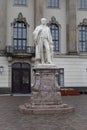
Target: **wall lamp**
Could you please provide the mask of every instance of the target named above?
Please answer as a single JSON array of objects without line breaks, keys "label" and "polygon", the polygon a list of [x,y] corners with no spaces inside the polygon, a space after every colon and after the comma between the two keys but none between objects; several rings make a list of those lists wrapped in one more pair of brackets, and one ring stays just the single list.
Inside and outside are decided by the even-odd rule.
[{"label": "wall lamp", "polygon": [[2,66],[0,66],[0,73],[3,73],[4,71],[4,67]]}]

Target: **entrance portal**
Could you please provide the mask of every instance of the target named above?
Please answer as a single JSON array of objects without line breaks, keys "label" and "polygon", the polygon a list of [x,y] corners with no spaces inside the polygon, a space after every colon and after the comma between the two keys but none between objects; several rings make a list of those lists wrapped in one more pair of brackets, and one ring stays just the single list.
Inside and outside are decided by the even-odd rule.
[{"label": "entrance portal", "polygon": [[14,63],[12,66],[12,93],[26,94],[31,92],[31,68],[30,64],[26,63]]}]

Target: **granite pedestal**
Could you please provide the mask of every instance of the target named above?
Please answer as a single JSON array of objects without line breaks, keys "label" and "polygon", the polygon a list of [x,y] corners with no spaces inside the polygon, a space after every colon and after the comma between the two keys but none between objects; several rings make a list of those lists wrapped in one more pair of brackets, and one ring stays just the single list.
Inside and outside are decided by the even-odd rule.
[{"label": "granite pedestal", "polygon": [[35,83],[32,89],[32,95],[29,101],[23,105],[21,105],[19,106],[19,110],[21,113],[28,114],[51,114],[62,113],[60,112],[65,113],[70,112],[74,110],[74,108],[67,105],[68,104],[63,104],[61,97],[60,88],[57,82],[58,74],[58,68],[54,65],[49,65],[45,64],[43,65],[39,65],[35,66],[33,70],[34,70],[35,74]]}]

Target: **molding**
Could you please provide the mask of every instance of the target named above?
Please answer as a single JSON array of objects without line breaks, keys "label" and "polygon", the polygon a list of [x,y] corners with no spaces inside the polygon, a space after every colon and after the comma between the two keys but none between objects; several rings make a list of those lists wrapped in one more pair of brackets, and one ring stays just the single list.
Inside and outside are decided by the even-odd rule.
[{"label": "molding", "polygon": [[27,27],[28,26],[29,27],[30,26],[27,22],[26,18],[22,16],[24,15],[20,12],[18,15],[18,17],[14,19],[13,23],[11,23],[11,27],[12,26],[17,22],[19,21],[20,23],[21,21],[25,23]]},{"label": "molding", "polygon": [[87,26],[87,18],[84,18],[82,22],[79,22],[81,23],[77,26]]},{"label": "molding", "polygon": [[52,16],[50,21],[48,21],[50,22],[46,24],[49,26],[51,24],[56,24],[56,25],[61,27],[61,26],[54,16]]}]

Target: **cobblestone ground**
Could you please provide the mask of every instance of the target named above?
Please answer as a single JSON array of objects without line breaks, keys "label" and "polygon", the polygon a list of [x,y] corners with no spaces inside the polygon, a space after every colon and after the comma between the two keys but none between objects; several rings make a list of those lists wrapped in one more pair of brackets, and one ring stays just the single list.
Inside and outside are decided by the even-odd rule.
[{"label": "cobblestone ground", "polygon": [[19,105],[24,103],[28,101],[29,97],[28,96],[26,97],[20,96],[22,97],[16,96],[0,96],[0,130],[87,130],[87,95],[82,95],[80,96],[74,96],[68,97],[70,96],[63,97],[63,99],[64,103],[68,103],[69,105],[73,105],[75,108],[76,109],[74,113],[58,115],[24,115],[20,113],[19,114],[18,107]]}]

